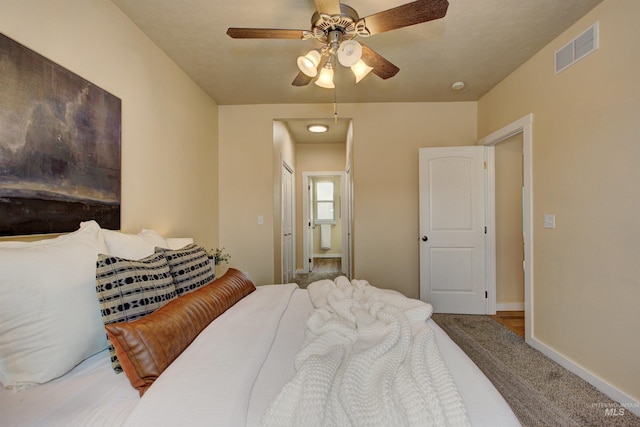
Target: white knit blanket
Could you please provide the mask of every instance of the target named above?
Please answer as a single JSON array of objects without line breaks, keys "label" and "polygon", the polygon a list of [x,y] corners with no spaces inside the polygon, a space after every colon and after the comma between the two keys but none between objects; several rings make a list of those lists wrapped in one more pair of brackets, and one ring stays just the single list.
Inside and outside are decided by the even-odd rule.
[{"label": "white knit blanket", "polygon": [[431,304],[408,298],[398,292],[376,288],[365,281],[355,280],[350,282],[343,276],[334,281],[324,280],[308,285],[309,294],[316,309],[307,321],[305,342],[295,359],[296,375],[285,385],[264,416],[263,426],[465,426],[469,423],[463,402],[437,348],[433,332],[426,323],[432,312]]}]

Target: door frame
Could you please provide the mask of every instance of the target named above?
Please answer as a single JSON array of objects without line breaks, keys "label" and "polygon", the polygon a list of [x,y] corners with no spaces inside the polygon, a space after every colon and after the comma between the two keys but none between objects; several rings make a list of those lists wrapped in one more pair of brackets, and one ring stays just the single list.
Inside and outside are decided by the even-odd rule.
[{"label": "door frame", "polygon": [[[517,134],[522,134],[523,142],[523,184],[524,188],[523,205],[524,263],[524,298],[525,320],[525,341],[530,344],[534,336],[533,321],[533,289],[534,285],[533,276],[533,196],[532,153],[533,133],[532,135],[533,115],[531,113],[482,138],[476,144],[488,147],[493,147],[499,143]],[[493,298],[489,298],[490,313],[495,313],[496,303],[495,289],[496,285],[496,257],[495,214],[495,157],[491,154],[488,159],[488,189],[487,218],[489,229],[487,259],[487,276],[493,286]]]},{"label": "door frame", "polygon": [[[281,212],[280,219],[281,223],[280,230],[280,236],[281,242],[280,247],[281,275],[281,279],[284,283],[291,282],[295,277],[296,271],[295,267],[296,263],[296,248],[295,250],[296,234],[295,232],[296,228],[296,219],[295,215],[296,211],[295,192],[295,174],[293,168],[285,161],[281,159],[281,168],[280,172],[281,176],[280,185],[281,192],[280,196]],[[293,276],[289,280],[285,281],[285,246],[284,223],[285,219],[284,204],[285,197],[284,196],[285,186],[282,177],[283,170],[286,170],[291,176],[291,185],[289,197],[291,208],[290,216],[291,226],[291,250],[289,262],[292,266]]]},{"label": "door frame", "polygon": [[339,171],[311,171],[309,172],[302,172],[303,220],[304,221],[303,228],[305,231],[303,233],[303,268],[302,273],[307,273],[311,272],[309,259],[314,255],[309,251],[310,243],[310,211],[309,213],[310,205],[309,192],[310,178],[315,177],[340,177],[340,211],[342,226],[342,244],[341,267],[342,273],[349,275],[350,264],[350,251],[347,243],[349,232],[347,223],[350,223],[349,207],[350,203],[350,193],[346,187],[345,172]]}]

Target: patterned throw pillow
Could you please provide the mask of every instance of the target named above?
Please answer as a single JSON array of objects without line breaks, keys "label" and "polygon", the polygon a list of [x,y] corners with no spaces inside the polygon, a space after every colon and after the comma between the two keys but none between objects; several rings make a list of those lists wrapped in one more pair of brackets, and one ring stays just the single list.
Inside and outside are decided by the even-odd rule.
[{"label": "patterned throw pillow", "polygon": [[188,293],[211,282],[215,279],[215,272],[209,259],[204,249],[195,244],[189,244],[183,248],[176,250],[172,250],[156,247],[154,251],[158,254],[163,254],[166,258],[170,268],[176,290],[176,294],[180,296]]},{"label": "patterned throw pillow", "polygon": [[[96,291],[100,303],[102,319],[105,325],[120,322],[130,321],[141,318],[154,311],[176,297],[176,293],[168,263],[162,253],[156,253],[145,258],[135,261],[102,254],[98,256],[96,275]],[[112,344],[109,340],[108,345],[113,369],[117,372],[123,372],[118,360]]]}]

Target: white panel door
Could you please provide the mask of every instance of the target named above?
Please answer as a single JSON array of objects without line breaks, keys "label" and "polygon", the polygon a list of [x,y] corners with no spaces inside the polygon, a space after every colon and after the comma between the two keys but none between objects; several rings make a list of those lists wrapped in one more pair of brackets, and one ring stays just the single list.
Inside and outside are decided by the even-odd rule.
[{"label": "white panel door", "polygon": [[294,276],[295,254],[293,244],[293,226],[294,222],[293,203],[293,182],[292,171],[284,165],[282,167],[282,254],[282,276],[283,283],[288,283],[293,280]]},{"label": "white panel door", "polygon": [[420,299],[432,304],[435,312],[446,313],[487,314],[485,275],[486,271],[485,260],[485,148],[480,146],[464,147],[422,148],[419,152],[420,255]]}]

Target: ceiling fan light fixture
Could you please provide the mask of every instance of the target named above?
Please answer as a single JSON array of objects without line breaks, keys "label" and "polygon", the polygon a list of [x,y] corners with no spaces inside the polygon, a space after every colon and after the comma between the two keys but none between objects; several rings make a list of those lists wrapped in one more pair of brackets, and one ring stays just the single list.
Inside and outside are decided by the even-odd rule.
[{"label": "ceiling fan light fixture", "polygon": [[336,87],[335,86],[333,81],[334,73],[333,69],[329,61],[325,66],[320,72],[320,74],[318,78],[315,82],[316,85],[323,88],[331,89]]},{"label": "ceiling fan light fixture", "polygon": [[328,131],[328,126],[324,124],[311,124],[307,126],[307,130],[310,132],[315,133],[324,133]]},{"label": "ceiling fan light fixture", "polygon": [[346,67],[350,67],[354,65],[361,59],[362,55],[362,47],[357,41],[353,40],[348,40],[341,43],[337,53],[338,60],[340,64]]},{"label": "ceiling fan light fixture", "polygon": [[356,80],[356,84],[370,73],[373,69],[373,68],[367,65],[364,61],[360,59],[360,60],[355,63],[355,64],[351,66],[351,69],[355,76]]},{"label": "ceiling fan light fixture", "polygon": [[[326,57],[329,62],[333,58],[345,67],[352,67],[357,64],[363,55],[373,68],[373,73],[384,80],[393,77],[398,73],[399,68],[367,46],[354,41],[355,36],[366,37],[443,18],[446,14],[449,4],[449,0],[413,0],[408,3],[375,13],[364,18],[360,18],[356,10],[336,0],[314,0],[317,11],[312,14],[310,30],[299,30],[271,28],[229,28],[226,34],[235,39],[259,39],[314,40],[324,45],[314,53],[310,52],[304,56],[298,57],[297,62],[300,70],[292,83],[293,86],[307,86],[316,75],[322,74],[315,84],[322,87],[334,88],[332,66],[327,71],[321,65]],[[360,65],[354,70],[358,82],[370,71]]]},{"label": "ceiling fan light fixture", "polygon": [[309,77],[315,77],[317,74],[317,68],[320,62],[321,58],[320,52],[314,49],[310,51],[304,56],[299,56],[297,59],[297,64],[300,71]]}]

